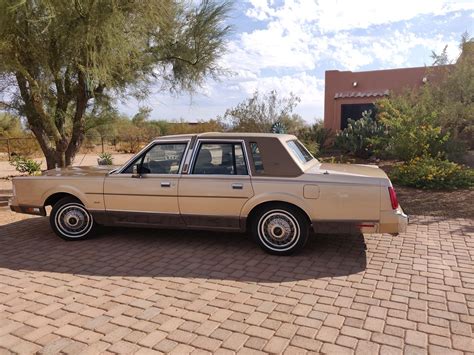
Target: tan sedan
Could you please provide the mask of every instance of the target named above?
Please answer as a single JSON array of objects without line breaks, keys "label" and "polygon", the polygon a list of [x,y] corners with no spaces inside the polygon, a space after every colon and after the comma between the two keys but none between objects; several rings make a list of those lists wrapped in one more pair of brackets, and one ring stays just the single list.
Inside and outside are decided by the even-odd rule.
[{"label": "tan sedan", "polygon": [[165,136],[153,141],[122,167],[75,167],[45,171],[42,176],[13,178],[14,195],[10,203],[13,211],[46,216],[46,206],[52,206],[50,220],[52,229],[64,240],[81,240],[90,236],[97,225],[200,229],[251,232],[260,246],[269,253],[287,255],[304,247],[311,228],[318,233],[341,233],[360,232],[397,234],[406,230],[408,219],[399,205],[392,185],[386,174],[376,166],[332,164],[321,163],[311,155],[295,136],[281,134],[206,133],[194,135]]}]

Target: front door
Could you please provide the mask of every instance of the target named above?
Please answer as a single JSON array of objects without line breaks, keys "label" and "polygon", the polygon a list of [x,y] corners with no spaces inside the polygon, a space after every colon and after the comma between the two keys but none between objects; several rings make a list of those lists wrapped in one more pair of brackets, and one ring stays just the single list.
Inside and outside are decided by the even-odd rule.
[{"label": "front door", "polygon": [[241,229],[240,213],[243,206],[253,195],[253,189],[251,184],[247,162],[244,152],[244,141],[236,140],[215,141],[201,140],[197,144],[197,150],[193,158],[188,174],[183,174],[180,179],[178,200],[181,214],[186,225],[192,228]]},{"label": "front door", "polygon": [[106,177],[104,184],[104,198],[106,210],[106,217],[114,224],[162,226],[166,227],[183,226],[183,221],[180,216],[177,196],[180,172],[183,158],[188,142],[184,141],[175,141],[171,142],[158,142],[152,145],[121,171]]}]

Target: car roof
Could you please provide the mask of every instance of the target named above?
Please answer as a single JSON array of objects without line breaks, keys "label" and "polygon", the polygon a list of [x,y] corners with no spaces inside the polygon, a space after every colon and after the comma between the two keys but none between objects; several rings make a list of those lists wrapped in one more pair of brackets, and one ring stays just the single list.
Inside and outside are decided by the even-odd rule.
[{"label": "car roof", "polygon": [[158,137],[157,136],[156,140],[167,139],[190,139],[194,137],[201,138],[250,138],[257,137],[276,138],[282,140],[295,139],[295,136],[287,134],[263,133],[258,133],[236,132],[204,132],[206,133],[187,134],[169,135]]}]

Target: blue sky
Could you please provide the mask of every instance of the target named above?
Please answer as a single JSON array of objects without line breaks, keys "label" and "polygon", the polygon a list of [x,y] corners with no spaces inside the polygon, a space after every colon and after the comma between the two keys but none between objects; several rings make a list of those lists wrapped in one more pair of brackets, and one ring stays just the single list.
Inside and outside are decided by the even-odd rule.
[{"label": "blue sky", "polygon": [[458,45],[462,33],[467,31],[474,36],[474,0],[399,0],[395,1],[355,0],[245,0],[235,1],[229,22],[235,28],[228,42],[228,52],[221,60],[221,65],[232,73],[219,81],[210,80],[192,97],[186,94],[176,97],[155,91],[145,101],[139,102],[132,99],[120,104],[120,111],[129,115],[136,113],[140,105],[153,108],[152,119],[159,119],[197,121],[216,117],[250,96],[257,89],[262,92],[277,90],[283,97],[292,92],[302,99],[296,110],[307,122],[323,117],[324,75],[325,70],[346,70],[359,71],[429,65],[431,61],[430,55],[432,50],[440,52],[447,43],[449,58],[453,60],[459,55]]}]

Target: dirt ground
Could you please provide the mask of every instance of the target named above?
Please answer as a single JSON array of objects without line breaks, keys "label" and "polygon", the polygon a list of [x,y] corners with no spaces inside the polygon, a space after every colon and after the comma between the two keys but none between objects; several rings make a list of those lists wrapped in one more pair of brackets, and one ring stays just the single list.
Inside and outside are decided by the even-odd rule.
[{"label": "dirt ground", "polygon": [[474,219],[474,190],[470,190],[438,191],[431,191],[405,187],[395,186],[400,204],[408,215],[423,215],[453,218],[467,218]]}]

